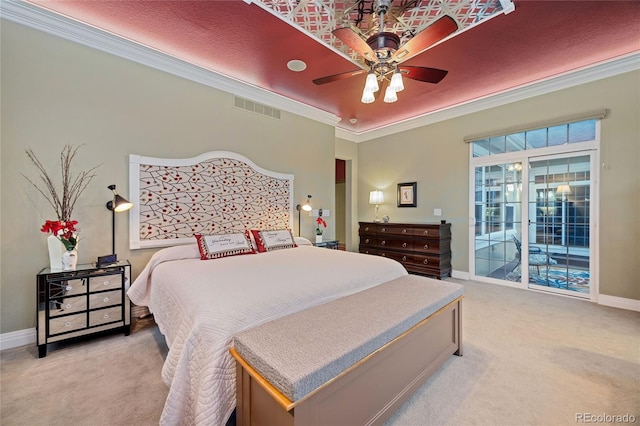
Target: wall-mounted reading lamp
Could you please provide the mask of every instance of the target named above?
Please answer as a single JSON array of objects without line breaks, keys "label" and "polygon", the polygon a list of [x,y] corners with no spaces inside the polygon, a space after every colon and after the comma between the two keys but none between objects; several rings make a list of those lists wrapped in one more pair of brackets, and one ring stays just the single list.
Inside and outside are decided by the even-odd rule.
[{"label": "wall-mounted reading lamp", "polygon": [[127,211],[133,207],[133,203],[130,202],[117,193],[115,183],[107,187],[113,192],[114,198],[106,203],[106,208],[112,212],[112,250],[111,255],[98,257],[98,266],[116,262],[117,260],[117,256],[115,252],[115,213]]},{"label": "wall-mounted reading lamp", "polygon": [[312,210],[312,207],[310,203],[310,199],[313,197],[311,195],[307,195],[307,199],[306,203],[302,205],[300,204],[299,203],[296,207],[297,212],[298,210],[298,224],[299,236],[301,236],[301,230],[300,226],[301,222],[300,223],[301,214],[301,210],[308,212]]}]

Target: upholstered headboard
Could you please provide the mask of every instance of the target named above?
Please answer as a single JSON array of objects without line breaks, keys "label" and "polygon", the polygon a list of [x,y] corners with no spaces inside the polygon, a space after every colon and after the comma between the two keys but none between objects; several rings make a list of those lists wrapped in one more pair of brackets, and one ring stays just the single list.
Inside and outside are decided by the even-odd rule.
[{"label": "upholstered headboard", "polygon": [[194,234],[209,234],[257,229],[293,228],[293,175],[274,172],[263,169],[244,156],[233,152],[213,151],[193,158],[183,159],[167,159],[130,155],[130,197],[134,205],[130,212],[130,248],[158,247],[195,242]]}]

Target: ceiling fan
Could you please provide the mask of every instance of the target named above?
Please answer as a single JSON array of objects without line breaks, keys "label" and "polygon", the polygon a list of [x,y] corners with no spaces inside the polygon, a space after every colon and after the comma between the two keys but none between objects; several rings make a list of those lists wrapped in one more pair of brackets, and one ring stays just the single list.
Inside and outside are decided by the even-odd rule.
[{"label": "ceiling fan", "polygon": [[362,103],[372,103],[375,99],[375,94],[379,89],[381,84],[389,81],[385,94],[385,102],[393,102],[397,100],[396,92],[403,90],[402,76],[415,80],[437,84],[447,75],[448,71],[434,68],[404,65],[400,64],[418,54],[459,29],[456,23],[450,16],[445,15],[402,45],[400,37],[394,33],[384,31],[384,23],[385,15],[389,10],[392,0],[379,0],[376,12],[379,16],[379,32],[365,40],[350,26],[335,29],[332,33],[364,59],[367,68],[332,75],[312,80],[314,84],[320,85],[368,73],[362,99]]}]

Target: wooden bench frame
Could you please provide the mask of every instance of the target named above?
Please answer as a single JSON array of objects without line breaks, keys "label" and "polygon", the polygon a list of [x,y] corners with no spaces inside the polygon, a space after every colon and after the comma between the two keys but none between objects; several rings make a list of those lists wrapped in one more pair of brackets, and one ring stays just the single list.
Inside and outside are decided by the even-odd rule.
[{"label": "wooden bench frame", "polygon": [[428,317],[298,401],[291,401],[257,372],[232,348],[231,353],[236,360],[237,405],[236,410],[236,424],[244,426],[255,425],[304,426],[327,425],[381,425],[422,384],[453,354],[462,356],[461,316],[462,296]]}]

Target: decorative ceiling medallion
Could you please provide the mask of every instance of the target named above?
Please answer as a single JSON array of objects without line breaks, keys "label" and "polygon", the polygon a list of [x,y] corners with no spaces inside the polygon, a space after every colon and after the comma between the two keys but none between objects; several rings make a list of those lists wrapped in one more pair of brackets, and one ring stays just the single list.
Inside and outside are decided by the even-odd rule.
[{"label": "decorative ceiling medallion", "polygon": [[[379,17],[376,13],[378,0],[353,0],[349,1],[333,0],[252,0],[258,5],[269,12],[319,41],[333,50],[342,54],[357,64],[366,66],[360,56],[332,34],[336,28],[350,27],[365,40],[380,30]],[[448,15],[456,21],[459,29],[447,38],[450,38],[501,13],[507,14],[516,9],[511,0],[393,0],[384,24],[384,31],[397,35],[402,45],[443,16]]]}]

